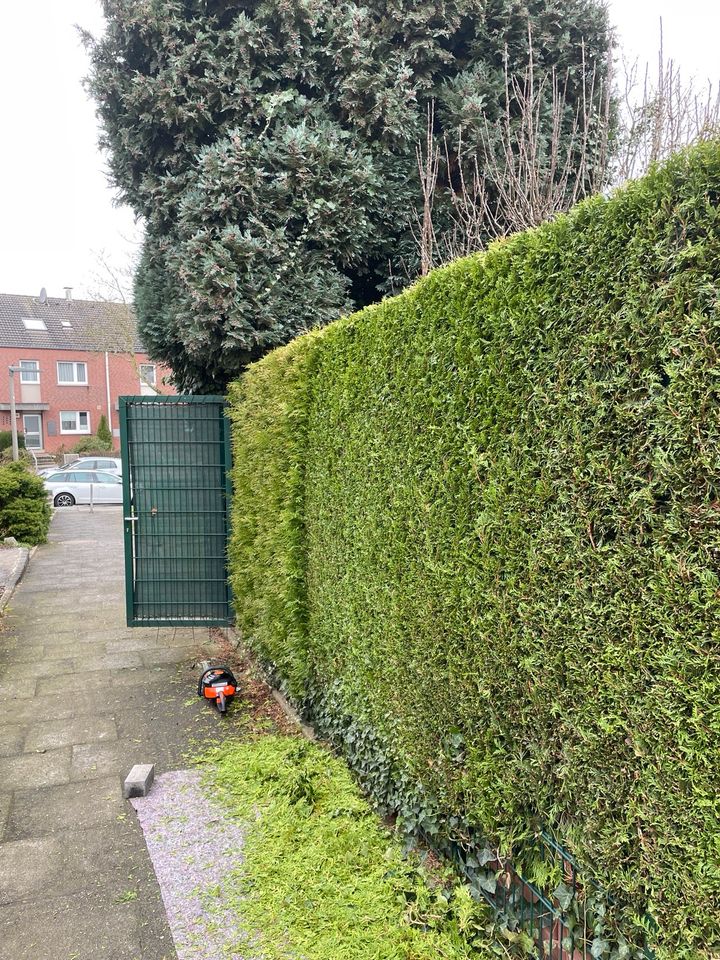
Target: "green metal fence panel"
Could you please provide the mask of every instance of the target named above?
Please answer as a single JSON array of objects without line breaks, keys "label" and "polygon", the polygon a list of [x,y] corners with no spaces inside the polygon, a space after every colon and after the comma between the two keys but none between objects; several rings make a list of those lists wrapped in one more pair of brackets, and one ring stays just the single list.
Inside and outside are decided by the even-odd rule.
[{"label": "green metal fence panel", "polygon": [[192,396],[134,396],[120,398],[120,417],[123,464],[126,592],[127,624],[131,626],[220,625],[232,623],[227,564],[230,458],[230,436],[224,397]]}]

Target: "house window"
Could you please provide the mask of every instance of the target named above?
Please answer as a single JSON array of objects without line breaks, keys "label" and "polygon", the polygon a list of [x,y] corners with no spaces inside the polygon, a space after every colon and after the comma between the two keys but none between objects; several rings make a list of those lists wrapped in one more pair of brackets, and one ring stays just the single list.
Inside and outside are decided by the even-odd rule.
[{"label": "house window", "polygon": [[88,381],[87,376],[87,364],[83,362],[57,362],[58,380],[58,385],[73,385],[78,384],[83,385],[87,385]]},{"label": "house window", "polygon": [[140,364],[139,367],[140,378],[142,382],[154,387],[156,386],[156,366],[153,364]]},{"label": "house window", "polygon": [[85,411],[60,411],[60,432],[63,434],[90,434],[90,426],[89,413]]},{"label": "house window", "polygon": [[39,383],[40,378],[39,367],[39,362],[34,360],[20,360],[19,364],[20,368],[20,379],[21,383]]}]

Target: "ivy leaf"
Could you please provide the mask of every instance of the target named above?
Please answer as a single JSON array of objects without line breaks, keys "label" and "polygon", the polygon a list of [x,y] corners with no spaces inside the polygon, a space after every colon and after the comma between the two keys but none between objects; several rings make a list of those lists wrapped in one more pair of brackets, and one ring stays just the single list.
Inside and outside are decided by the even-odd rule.
[{"label": "ivy leaf", "polygon": [[560,883],[555,889],[552,894],[554,898],[558,903],[562,910],[565,911],[570,907],[574,897],[573,891],[564,883]]},{"label": "ivy leaf", "polygon": [[593,940],[591,948],[591,956],[597,960],[610,952],[610,945],[609,941],[603,938],[597,938]]}]

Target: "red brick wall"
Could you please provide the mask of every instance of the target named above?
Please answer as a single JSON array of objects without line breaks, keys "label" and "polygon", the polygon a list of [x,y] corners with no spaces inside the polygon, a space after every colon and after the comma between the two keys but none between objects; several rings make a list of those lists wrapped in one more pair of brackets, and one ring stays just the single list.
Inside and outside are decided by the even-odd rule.
[{"label": "red brick wall", "polygon": [[[43,430],[43,451],[54,453],[63,447],[69,451],[82,438],[81,434],[61,434],[60,429],[60,411],[88,411],[91,433],[95,433],[102,413],[108,417],[105,371],[105,354],[71,350],[59,350],[0,347],[0,404],[9,404],[9,365],[18,366],[20,360],[35,360],[39,362],[40,378],[40,402],[49,405],[49,410],[42,410]],[[120,424],[116,406],[120,395],[136,395],[141,393],[138,364],[150,362],[145,354],[136,354],[134,359],[127,354],[109,354],[108,359],[111,399],[111,424],[115,437]],[[87,363],[87,385],[58,385],[57,366],[59,361],[78,361]],[[163,377],[170,377],[170,370],[156,363],[156,390],[163,393],[174,394],[175,390],[162,382]],[[10,413],[0,408],[0,430],[10,430]],[[19,375],[15,373],[15,397],[18,404],[22,402],[22,386]],[[29,411],[18,411],[18,430],[23,431],[22,413]],[[55,425],[55,436],[49,434],[49,424]],[[119,449],[119,439],[115,443]]]}]

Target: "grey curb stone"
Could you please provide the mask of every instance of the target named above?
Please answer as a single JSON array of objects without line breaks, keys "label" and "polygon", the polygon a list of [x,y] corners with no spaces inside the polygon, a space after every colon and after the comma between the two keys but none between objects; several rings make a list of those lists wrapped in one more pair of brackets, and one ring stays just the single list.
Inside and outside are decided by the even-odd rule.
[{"label": "grey curb stone", "polygon": [[123,795],[125,799],[140,796],[147,796],[154,779],[154,764],[140,764],[133,766],[124,783],[123,788]]},{"label": "grey curb stone", "polygon": [[18,553],[17,559],[4,585],[4,590],[0,599],[0,612],[3,610],[10,600],[17,585],[21,579],[27,567],[30,558],[37,548],[29,549],[22,547],[20,548],[14,548]]}]

